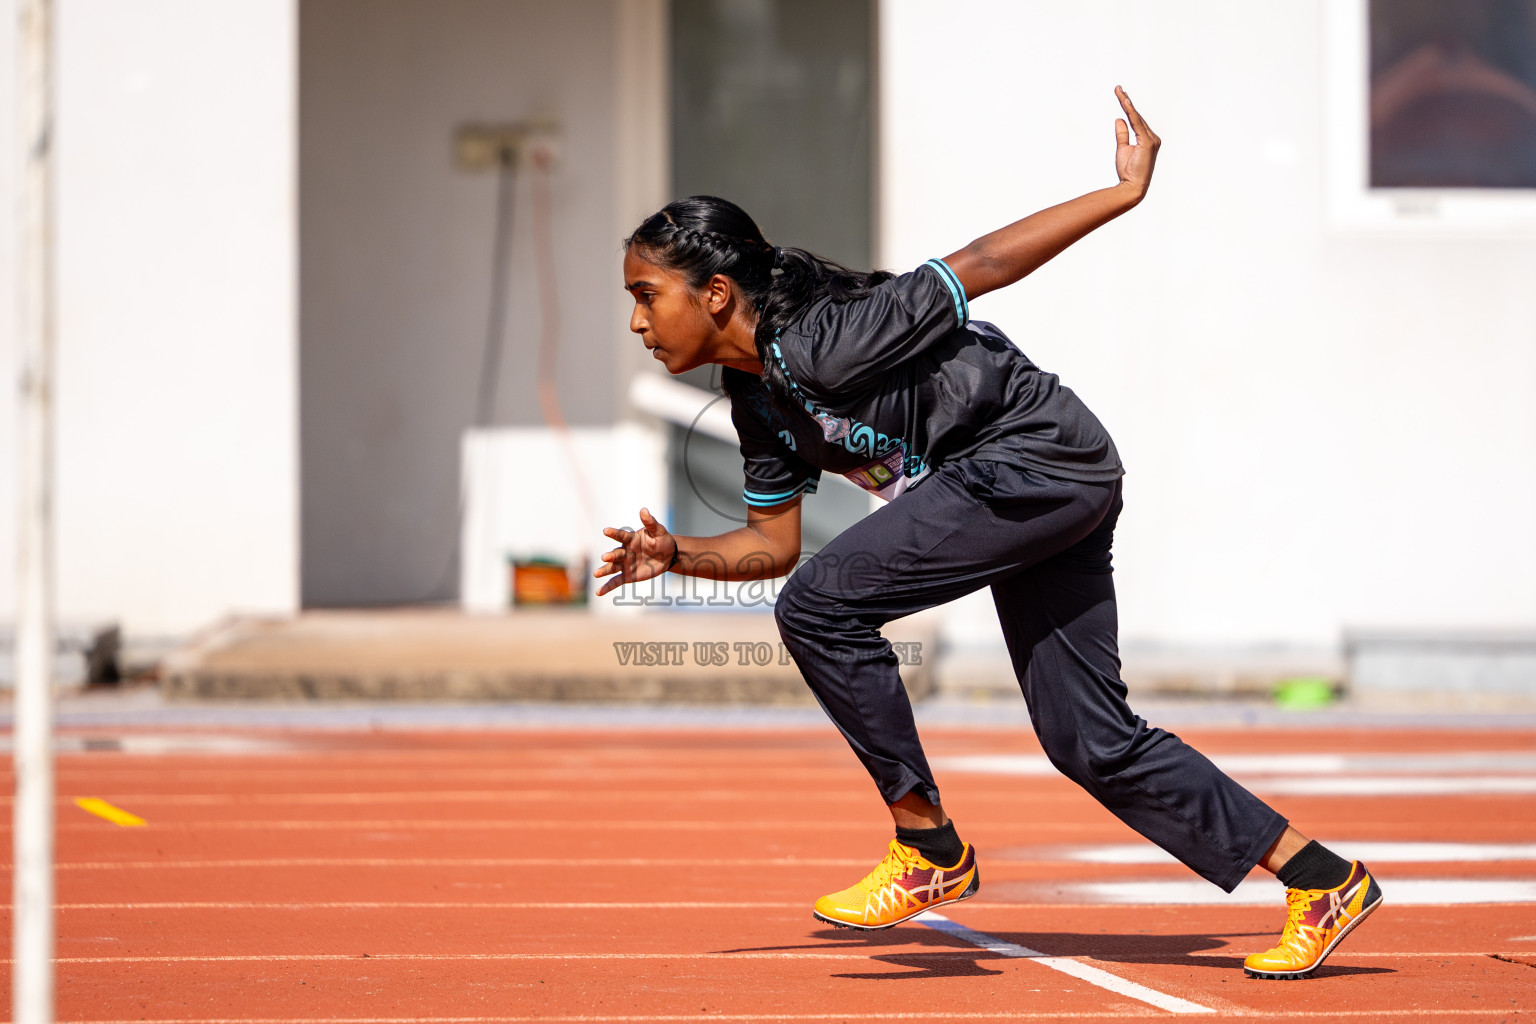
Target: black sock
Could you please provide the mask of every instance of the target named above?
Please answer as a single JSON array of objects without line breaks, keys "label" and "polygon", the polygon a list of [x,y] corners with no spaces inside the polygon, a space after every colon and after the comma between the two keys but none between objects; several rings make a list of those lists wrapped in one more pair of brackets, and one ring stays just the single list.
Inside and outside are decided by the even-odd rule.
[{"label": "black sock", "polygon": [[1288,888],[1322,890],[1337,888],[1347,880],[1352,870],[1352,864],[1313,840],[1290,858],[1277,872],[1278,879]]},{"label": "black sock", "polygon": [[902,844],[917,849],[924,858],[939,867],[956,867],[964,854],[964,845],[958,837],[952,821],[940,827],[912,829],[897,827],[895,836]]}]

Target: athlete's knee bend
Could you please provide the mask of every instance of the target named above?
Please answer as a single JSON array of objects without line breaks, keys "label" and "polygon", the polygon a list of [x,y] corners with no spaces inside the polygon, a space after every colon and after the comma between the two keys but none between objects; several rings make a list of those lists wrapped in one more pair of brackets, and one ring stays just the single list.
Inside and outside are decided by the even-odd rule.
[{"label": "athlete's knee bend", "polygon": [[1090,760],[1085,756],[1081,747],[1075,744],[1063,743],[1059,744],[1043,744],[1044,751],[1048,759],[1055,768],[1065,776],[1080,785],[1091,788],[1095,781],[1095,775]]},{"label": "athlete's knee bend", "polygon": [[782,635],[793,633],[802,636],[824,636],[835,631],[840,632],[847,627],[847,611],[839,601],[830,597],[810,582],[812,574],[806,572],[792,574],[780,588],[774,607],[776,620]]},{"label": "athlete's knee bend", "polygon": [[1090,740],[1076,731],[1058,731],[1042,730],[1039,736],[1044,751],[1053,765],[1066,776],[1085,788],[1095,792],[1114,787],[1118,778],[1134,760],[1130,745],[1119,741],[1118,737],[1096,737]]},{"label": "athlete's knee bend", "polygon": [[799,574],[790,576],[779,590],[774,607],[774,613],[781,635],[787,637],[797,634],[803,635],[816,628],[816,604],[811,591]]},{"label": "athlete's knee bend", "polygon": [[773,608],[775,620],[781,636],[789,636],[793,631],[793,625],[795,617],[795,612],[792,608],[787,585],[777,595]]}]

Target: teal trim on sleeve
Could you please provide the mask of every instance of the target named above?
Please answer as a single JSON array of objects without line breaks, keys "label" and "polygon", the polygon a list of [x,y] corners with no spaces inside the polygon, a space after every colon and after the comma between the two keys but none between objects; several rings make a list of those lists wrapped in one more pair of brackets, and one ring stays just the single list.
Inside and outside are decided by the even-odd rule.
[{"label": "teal trim on sleeve", "polygon": [[783,502],[800,494],[806,490],[809,482],[804,482],[790,490],[771,494],[766,494],[743,489],[743,497],[746,503],[753,506],[769,506]]},{"label": "teal trim on sleeve", "polygon": [[961,326],[968,322],[968,305],[965,295],[965,291],[958,278],[942,259],[935,258],[927,260],[925,265],[930,266],[936,271],[950,292],[954,303],[958,321]]}]

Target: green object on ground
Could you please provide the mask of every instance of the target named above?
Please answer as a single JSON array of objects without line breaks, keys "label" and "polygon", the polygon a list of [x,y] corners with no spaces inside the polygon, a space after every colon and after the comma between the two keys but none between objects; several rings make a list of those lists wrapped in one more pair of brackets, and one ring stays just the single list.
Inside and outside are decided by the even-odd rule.
[{"label": "green object on ground", "polygon": [[1329,706],[1336,698],[1333,681],[1322,677],[1298,677],[1280,681],[1276,686],[1274,692],[1274,699],[1276,706],[1287,709],[1305,709]]}]

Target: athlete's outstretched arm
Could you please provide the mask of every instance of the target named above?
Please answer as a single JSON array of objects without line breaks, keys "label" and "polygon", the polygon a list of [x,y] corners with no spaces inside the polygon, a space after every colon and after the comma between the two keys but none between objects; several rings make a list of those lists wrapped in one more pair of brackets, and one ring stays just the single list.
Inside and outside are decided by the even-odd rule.
[{"label": "athlete's outstretched arm", "polygon": [[669,571],[701,578],[732,581],[774,578],[788,574],[798,559],[801,548],[801,496],[769,508],[748,507],[748,522],[745,527],[712,537],[674,536],[644,508],[640,510],[642,526],[638,531],[608,527],[602,532],[621,545],[602,556],[604,564],[594,571],[594,577],[612,576],[597,590],[600,597],[627,583],[641,582],[667,572],[669,563],[676,562]]},{"label": "athlete's outstretched arm", "polygon": [[[1137,205],[1147,193],[1160,141],[1131,103],[1127,94],[1118,85],[1115,92],[1128,120],[1116,119],[1118,184],[1044,210],[980,238],[944,259],[963,284],[969,299],[1019,281],[1090,232]],[[1129,136],[1134,129],[1135,143]]]}]

